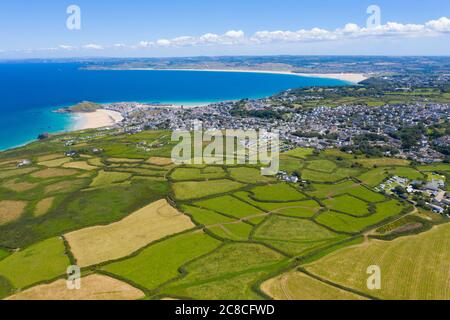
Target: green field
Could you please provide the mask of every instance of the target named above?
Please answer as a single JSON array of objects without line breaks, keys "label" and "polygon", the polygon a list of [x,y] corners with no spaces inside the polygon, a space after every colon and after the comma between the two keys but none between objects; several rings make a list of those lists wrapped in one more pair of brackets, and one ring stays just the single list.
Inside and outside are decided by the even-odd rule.
[{"label": "green field", "polygon": [[313,154],[314,150],[313,148],[297,148],[284,153],[287,155],[293,157],[301,158],[304,159]]},{"label": "green field", "polygon": [[298,171],[303,168],[305,164],[304,160],[298,158],[290,157],[286,156],[285,154],[281,154],[280,157],[280,170],[285,171],[291,173]]},{"label": "green field", "polygon": [[360,172],[359,169],[345,168],[338,168],[333,173],[327,172],[308,169],[302,170],[302,179],[315,182],[337,182],[356,175]]},{"label": "green field", "polygon": [[322,227],[309,220],[277,216],[273,216],[257,227],[253,236],[253,240],[261,241],[270,245],[284,252],[289,255],[294,256],[300,255],[328,244],[341,240],[346,236],[341,236]]},{"label": "green field", "polygon": [[203,208],[213,210],[223,214],[237,218],[243,218],[255,216],[259,215],[263,213],[262,211],[250,205],[231,196],[221,196],[223,197],[214,198],[194,203],[195,205]]},{"label": "green field", "polygon": [[50,237],[57,236],[70,231],[100,224],[107,224],[121,219],[138,209],[156,200],[161,199],[164,194],[168,192],[168,184],[165,182],[132,181],[129,186],[115,186],[82,192],[71,195],[52,211],[41,217],[35,217],[25,216],[16,222],[0,227],[0,244],[9,247],[19,247],[33,243]]},{"label": "green field", "polygon": [[375,166],[385,167],[388,166],[408,166],[410,163],[410,161],[401,159],[389,158],[372,158],[368,159],[359,159],[354,161],[368,168],[372,168]]},{"label": "green field", "polygon": [[206,226],[211,225],[226,223],[235,221],[235,219],[228,217],[210,210],[208,210],[192,206],[187,205],[183,205],[181,208],[183,212],[187,213],[191,216],[195,223]]},{"label": "green field", "polygon": [[395,167],[394,169],[390,170],[389,171],[390,175],[397,176],[406,178],[410,180],[422,180],[426,177],[424,175],[413,168],[409,167]]},{"label": "green field", "polygon": [[251,288],[253,283],[259,278],[265,275],[275,267],[280,266],[285,258],[280,254],[264,246],[256,244],[235,243],[225,245],[212,253],[185,266],[186,277],[168,285],[168,286],[161,291],[171,296],[192,297],[196,299],[243,299],[247,297],[250,299],[262,299]]},{"label": "green field", "polygon": [[435,172],[444,171],[450,171],[450,164],[446,164],[442,163],[440,164],[427,165],[421,166],[417,166],[418,170],[425,172],[430,172],[437,171]]},{"label": "green field", "polygon": [[256,201],[251,198],[251,194],[247,192],[238,192],[233,195],[251,204],[256,207],[260,208],[268,212],[297,217],[312,217],[317,211],[321,209],[320,204],[313,200],[309,200],[288,202],[260,202]]},{"label": "green field", "polygon": [[389,170],[392,168],[386,167],[381,167],[373,169],[372,169],[358,176],[357,178],[365,184],[371,187],[375,187],[379,185],[384,181],[389,178],[390,175]]},{"label": "green field", "polygon": [[218,194],[224,193],[242,188],[244,184],[230,180],[223,179],[225,180],[201,181],[199,182],[195,181],[181,182],[173,183],[172,186],[174,193],[176,199],[181,200],[186,200],[197,199],[213,195]]},{"label": "green field", "polygon": [[91,184],[91,187],[96,187],[113,184],[113,183],[122,182],[130,178],[131,174],[127,173],[115,172],[100,171]]},{"label": "green field", "polygon": [[5,250],[0,248],[0,260],[2,260],[11,254],[9,253],[11,252],[9,252]]},{"label": "green field", "polygon": [[252,184],[265,183],[273,182],[276,180],[272,177],[268,176],[263,176],[260,169],[244,167],[240,167],[236,168],[229,168],[228,170],[230,173],[231,178],[235,180],[240,182]]},{"label": "green field", "polygon": [[334,211],[328,211],[320,214],[315,220],[321,224],[330,228],[338,232],[356,233],[360,232],[389,218],[397,216],[406,208],[394,199],[386,202],[376,204],[376,213],[373,214],[367,217],[354,217]]},{"label": "green field", "polygon": [[213,167],[209,167],[201,168],[177,168],[172,172],[171,177],[173,180],[178,181],[201,180],[216,179],[225,178],[227,174],[222,167]]},{"label": "green field", "polygon": [[0,276],[5,278],[17,289],[22,289],[39,282],[51,280],[66,273],[66,269],[70,264],[69,259],[65,253],[65,248],[62,240],[55,237],[33,245],[21,251],[14,253],[0,262]]},{"label": "green field", "polygon": [[251,233],[253,229],[253,227],[247,223],[243,222],[238,222],[234,223],[229,223],[216,226],[209,227],[208,230],[217,236],[223,239],[227,239],[237,241],[244,241],[248,240]]},{"label": "green field", "polygon": [[369,214],[369,209],[367,203],[354,197],[347,195],[343,195],[341,196],[335,197],[331,199],[328,199],[323,202],[329,209],[346,213],[356,216],[364,216]]},{"label": "green field", "polygon": [[260,201],[264,201],[271,202],[271,201],[278,202],[276,201],[283,202],[294,201],[301,200],[307,198],[303,194],[296,190],[295,187],[289,185],[285,183],[276,184],[258,187],[251,189],[252,196],[255,200]]},{"label": "green field", "polygon": [[[446,217],[418,208],[377,192],[373,188],[391,175],[425,179],[442,178],[433,172],[448,176],[447,163],[418,167],[404,160],[386,158],[370,159],[336,150],[315,151],[301,148],[280,155],[281,169],[300,177],[299,183],[285,183],[274,177],[262,176],[258,165],[177,165],[170,163],[172,147],[171,134],[165,131],[147,131],[131,134],[112,129],[56,134],[43,141],[0,153],[0,201],[3,205],[2,219],[8,218],[14,205],[23,205],[12,221],[0,226],[0,298],[6,297],[19,289],[63,279],[72,256],[81,259],[90,252],[94,258],[103,252],[97,251],[94,237],[91,246],[77,246],[66,236],[72,248],[65,245],[60,236],[91,227],[112,231],[104,234],[113,245],[121,246],[122,239],[114,239],[122,220],[160,199],[164,206],[155,206],[152,211],[164,221],[168,215],[180,218],[184,212],[192,221],[184,217],[191,229],[177,234],[167,233],[164,226],[157,224],[152,232],[164,234],[164,238],[132,248],[118,258],[106,258],[82,271],[88,274],[97,272],[106,274],[143,291],[146,299],[174,298],[195,299],[268,299],[267,293],[263,288],[268,278],[275,281],[272,289],[276,298],[361,298],[350,293],[352,289],[361,290],[349,270],[359,270],[355,263],[377,262],[371,252],[374,246],[383,246],[383,250],[377,248],[375,254],[384,253],[380,263],[389,268],[404,270],[398,286],[393,292],[377,293],[379,298],[404,297],[411,291],[411,297],[446,297],[443,269],[447,261]],[[342,265],[339,259],[317,271],[318,276],[346,287],[339,288],[305,274],[303,266],[308,263],[321,263],[343,252],[359,249],[343,256]],[[410,277],[404,274],[423,270],[426,274],[421,283],[403,285]],[[22,159],[29,159],[33,164],[17,170],[16,163]],[[443,228],[432,242],[428,242],[426,235]],[[416,243],[413,247],[408,244],[396,245],[401,238]],[[436,280],[428,269],[428,261],[437,271]],[[65,157],[64,152],[75,150],[79,155]],[[431,293],[424,294],[426,281]],[[413,264],[403,263],[409,259],[416,259]],[[358,245],[366,248],[367,252],[360,252]],[[73,145],[65,146],[70,139],[75,141]],[[330,275],[334,267],[340,273]]]},{"label": "green field", "polygon": [[309,169],[321,172],[330,173],[331,173],[336,170],[337,166],[336,165],[333,161],[327,160],[316,160],[312,161],[308,161],[306,167]]},{"label": "green field", "polygon": [[220,245],[219,241],[214,239],[203,233],[195,232],[185,234],[179,235],[147,247],[135,256],[121,261],[104,266],[102,270],[119,276],[122,278],[128,279],[137,284],[150,290],[153,290],[170,280],[180,276],[179,268],[188,262],[206,254],[212,251]]},{"label": "green field", "polygon": [[355,183],[352,181],[345,181],[340,183],[334,184],[312,184],[313,191],[306,192],[310,195],[319,198],[323,199],[332,197],[344,194],[348,194],[368,202],[380,202],[385,200],[386,198],[381,194],[373,191]]}]

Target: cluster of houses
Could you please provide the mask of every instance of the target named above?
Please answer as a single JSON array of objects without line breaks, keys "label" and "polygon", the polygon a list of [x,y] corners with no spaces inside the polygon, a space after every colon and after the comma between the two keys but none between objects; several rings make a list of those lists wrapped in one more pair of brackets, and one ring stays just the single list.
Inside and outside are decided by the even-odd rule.
[{"label": "cluster of houses", "polygon": [[450,193],[446,191],[445,179],[432,179],[431,181],[425,182],[418,180],[410,180],[406,178],[397,176],[393,176],[376,188],[379,191],[383,191],[389,193],[395,193],[395,186],[401,186],[406,190],[406,194],[397,194],[402,198],[410,202],[415,205],[418,204],[412,200],[413,195],[424,195],[427,199],[431,200],[425,203],[433,212],[440,214],[444,214],[449,207],[450,209]]},{"label": "cluster of houses", "polygon": [[[268,131],[277,131],[280,135],[280,139],[294,146],[307,147],[312,147],[319,150],[330,148],[340,148],[355,145],[355,137],[371,133],[384,137],[378,141],[369,141],[374,145],[398,150],[397,158],[408,158],[419,162],[428,163],[442,161],[444,156],[436,150],[427,137],[423,136],[420,140],[417,147],[412,150],[403,150],[402,141],[393,138],[393,134],[401,127],[406,127],[422,124],[426,126],[441,122],[450,119],[450,105],[433,103],[425,104],[416,103],[407,105],[387,105],[379,107],[368,108],[364,105],[345,105],[332,108],[326,106],[309,109],[296,109],[290,101],[293,97],[288,94],[263,99],[249,100],[245,102],[245,110],[249,111],[266,110],[273,110],[290,115],[286,117],[262,117],[233,115],[233,111],[240,102],[233,101],[216,103],[199,108],[173,108],[151,104],[133,103],[119,103],[103,105],[103,108],[120,112],[125,119],[120,125],[122,132],[135,133],[147,129],[188,130],[192,127],[192,123],[199,120],[203,122],[203,128],[212,130],[235,129],[245,130],[262,128]],[[449,136],[439,138],[438,144],[444,146],[449,144]],[[386,156],[391,156],[390,151],[386,151]],[[328,134],[333,134],[333,138],[327,138]],[[303,137],[298,132],[306,133]]]}]

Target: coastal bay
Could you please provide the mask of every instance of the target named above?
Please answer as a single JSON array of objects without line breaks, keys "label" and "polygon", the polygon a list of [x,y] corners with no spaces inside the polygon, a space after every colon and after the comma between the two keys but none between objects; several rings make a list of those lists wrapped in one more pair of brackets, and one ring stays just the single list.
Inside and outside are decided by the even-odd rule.
[{"label": "coastal bay", "polygon": [[263,98],[288,89],[312,86],[347,86],[349,82],[340,80],[298,76],[293,74],[258,72],[231,72],[227,71],[207,72],[197,72],[161,70],[120,70],[85,70],[86,65],[82,63],[23,63],[0,63],[0,93],[2,100],[0,107],[0,151],[25,144],[36,139],[39,134],[61,132],[111,124],[108,117],[99,120],[99,113],[95,116],[98,120],[87,121],[86,116],[94,120],[94,115],[58,114],[55,110],[74,105],[83,101],[91,101],[97,103],[124,102],[138,102],[183,107],[202,106],[210,103],[248,98]]}]

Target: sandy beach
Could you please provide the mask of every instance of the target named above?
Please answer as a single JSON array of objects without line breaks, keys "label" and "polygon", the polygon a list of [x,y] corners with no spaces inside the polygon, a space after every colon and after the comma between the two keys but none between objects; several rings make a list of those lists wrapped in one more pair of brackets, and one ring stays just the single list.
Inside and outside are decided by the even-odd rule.
[{"label": "sandy beach", "polygon": [[298,73],[290,71],[263,70],[234,69],[165,69],[143,68],[130,68],[125,70],[136,70],[169,71],[187,71],[210,72],[224,72],[255,73],[276,74],[293,75],[305,77],[315,77],[320,78],[335,79],[345,81],[352,83],[357,84],[369,78],[369,76],[364,74],[356,73],[328,73],[330,74],[322,73]]},{"label": "sandy beach", "polygon": [[74,126],[74,130],[82,130],[98,128],[106,127],[111,126],[122,121],[123,119],[122,115],[118,112],[102,109],[96,110],[98,111],[87,113],[78,113],[74,114],[76,117],[76,122]]}]

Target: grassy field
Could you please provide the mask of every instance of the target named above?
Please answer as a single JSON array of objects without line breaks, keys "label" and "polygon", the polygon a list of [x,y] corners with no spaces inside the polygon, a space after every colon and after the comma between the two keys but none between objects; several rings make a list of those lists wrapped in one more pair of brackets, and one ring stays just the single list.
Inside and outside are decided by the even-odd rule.
[{"label": "grassy field", "polygon": [[378,158],[374,159],[359,159],[354,162],[358,163],[367,168],[372,168],[375,166],[383,167],[390,166],[408,166],[410,163],[410,161],[401,159],[389,158]]},{"label": "grassy field", "polygon": [[292,256],[300,255],[327,244],[343,239],[343,237],[320,226],[309,220],[292,218],[288,217],[272,216],[257,227],[252,239],[266,243]]},{"label": "grassy field", "polygon": [[96,168],[98,167],[90,165],[87,161],[76,161],[74,162],[69,162],[64,164],[63,167],[65,168],[69,168],[83,170],[89,171],[98,169]]},{"label": "grassy field", "polygon": [[301,169],[305,166],[305,164],[304,160],[298,158],[290,157],[285,154],[281,154],[280,157],[280,170],[292,173]]},{"label": "grassy field", "polygon": [[27,287],[35,283],[43,281],[50,280],[66,273],[66,268],[70,263],[68,258],[65,253],[65,248],[62,240],[56,238],[52,238],[33,245],[20,251],[14,253],[9,256],[0,262],[0,275],[10,281],[14,288],[19,289]]},{"label": "grassy field", "polygon": [[152,242],[173,234],[179,233],[195,226],[188,217],[182,214],[168,204],[166,200],[159,200],[131,214],[120,221],[109,225],[92,227],[72,232],[65,235],[73,254],[79,266],[84,267],[108,261],[115,260],[127,256]]},{"label": "grassy field", "polygon": [[331,173],[336,170],[337,166],[333,161],[327,160],[314,160],[312,161],[308,161],[306,167],[309,169],[316,171],[328,173]]},{"label": "grassy field", "polygon": [[253,227],[247,223],[243,222],[233,222],[235,223],[230,223],[209,227],[208,230],[217,236],[223,239],[227,239],[237,241],[244,241],[248,240],[251,233],[253,229]]},{"label": "grassy field", "polygon": [[314,150],[313,148],[297,148],[284,153],[287,155],[293,157],[301,158],[304,159],[313,154]]},{"label": "grassy field", "polygon": [[[310,299],[346,299],[361,298],[347,291],[300,272],[303,264],[322,261],[343,250],[376,244],[390,245],[397,241],[376,242],[370,237],[410,239],[411,230],[425,236],[433,225],[446,222],[447,218],[422,209],[400,219],[402,213],[406,214],[408,205],[378,193],[371,189],[391,175],[405,176],[411,179],[421,177],[426,173],[427,179],[439,177],[434,172],[449,176],[444,164],[416,167],[403,160],[386,158],[370,159],[333,150],[316,152],[311,149],[298,149],[280,155],[281,169],[300,176],[301,183],[289,184],[260,174],[260,167],[241,165],[174,165],[170,158],[173,145],[168,131],[145,131],[135,134],[122,133],[114,129],[53,135],[44,141],[0,153],[0,297],[4,297],[22,288],[27,289],[13,298],[88,299],[186,298],[191,299],[267,299],[256,288],[265,280],[273,278],[264,284],[275,298]],[[86,267],[83,280],[87,283],[80,292],[68,293],[62,285],[69,257]],[[33,163],[28,167],[19,169],[15,165],[25,158]],[[440,271],[445,263],[434,259],[433,263]],[[64,153],[73,150],[79,155],[65,158]],[[428,261],[424,258],[415,263],[424,268]],[[73,146],[64,146],[68,140],[77,140]],[[66,234],[67,246],[60,238]],[[444,287],[436,284],[436,292]],[[421,222],[421,228],[412,229]]]},{"label": "grassy field", "polygon": [[360,169],[346,168],[338,168],[333,173],[308,169],[302,170],[302,179],[315,182],[337,182],[350,177],[358,175]]},{"label": "grassy field", "polygon": [[303,273],[296,271],[291,271],[269,280],[263,283],[261,287],[262,291],[276,300],[364,300],[364,298],[351,292],[340,289],[315,279]]},{"label": "grassy field", "polygon": [[176,181],[202,180],[216,179],[225,178],[227,174],[223,168],[219,167],[207,167],[203,168],[178,168],[173,171],[171,175],[171,178]]},{"label": "grassy field", "polygon": [[296,188],[285,183],[276,184],[256,187],[251,190],[252,196],[255,200],[260,201],[265,201],[269,202],[274,201],[284,202],[301,200],[307,198],[303,194],[296,190]]},{"label": "grassy field", "polygon": [[130,280],[150,290],[154,290],[166,282],[177,277],[181,276],[179,269],[188,262],[211,252],[219,246],[220,242],[201,232],[191,232],[186,234],[182,234],[152,245],[144,249],[135,256],[128,259],[104,266],[102,269],[108,272]]},{"label": "grassy field", "polygon": [[395,167],[394,169],[390,170],[389,169],[389,174],[393,176],[397,176],[406,178],[410,180],[422,180],[426,177],[423,174],[413,168],[409,167]]},{"label": "grassy field", "polygon": [[224,180],[202,181],[199,182],[195,181],[181,182],[173,183],[172,186],[176,200],[186,200],[197,199],[218,194],[229,192],[241,188],[246,185],[231,180],[223,179]]},{"label": "grassy field", "polygon": [[321,209],[320,204],[313,200],[308,200],[288,202],[259,202],[251,198],[251,194],[247,192],[238,192],[233,195],[251,204],[256,207],[260,208],[268,212],[297,217],[312,217],[315,213]]},{"label": "grassy field", "polygon": [[369,214],[369,209],[367,203],[354,197],[347,195],[338,196],[324,201],[323,202],[329,209],[346,213],[356,216],[363,216]]},{"label": "grassy field", "polygon": [[437,164],[429,165],[417,166],[418,170],[425,172],[431,172],[435,171],[439,172],[440,171],[450,171],[450,164],[446,164],[442,163],[441,164]]},{"label": "grassy field", "polygon": [[114,183],[121,182],[122,182],[130,178],[131,174],[127,173],[117,172],[110,172],[101,170],[98,174],[93,181],[90,186],[93,187],[106,186]]},{"label": "grassy field", "polygon": [[358,176],[357,179],[361,181],[365,184],[371,187],[375,187],[379,185],[389,177],[390,175],[389,170],[392,168],[386,167],[381,167],[373,169],[372,169]]},{"label": "grassy field", "polygon": [[231,196],[221,196],[223,197],[214,198],[194,203],[196,204],[194,205],[204,208],[216,211],[224,214],[230,216],[237,218],[242,218],[249,217],[262,214],[262,211],[250,205]]},{"label": "grassy field", "polygon": [[273,177],[267,176],[263,176],[260,169],[244,167],[239,167],[235,168],[229,168],[228,170],[230,173],[231,178],[235,180],[240,182],[252,184],[263,183],[268,183],[276,181]]},{"label": "grassy field", "polygon": [[246,243],[226,244],[212,253],[200,259],[194,261],[188,264],[183,268],[187,274],[185,277],[170,284],[161,291],[165,294],[186,297],[184,296],[192,297],[196,299],[243,299],[246,297],[250,299],[262,299],[251,288],[253,283],[282,263],[285,258],[278,253],[262,245]]},{"label": "grassy field", "polygon": [[65,279],[58,280],[50,284],[39,285],[9,297],[7,300],[46,300],[63,301],[98,300],[134,300],[144,298],[145,294],[141,291],[125,283],[113,278],[102,275],[93,274],[82,278],[81,281],[82,285],[79,290],[69,290]]},{"label": "grassy field", "polygon": [[360,232],[369,227],[380,223],[388,218],[399,215],[405,208],[405,207],[395,200],[391,200],[386,202],[376,204],[376,213],[366,217],[354,217],[344,214],[332,211],[328,211],[320,214],[315,220],[321,224],[326,226],[338,232],[356,233]]},{"label": "grassy field", "polygon": [[5,258],[10,255],[10,252],[9,252],[4,249],[1,249],[0,247],[0,261],[4,259]]},{"label": "grassy field", "polygon": [[[368,243],[356,247],[343,249],[305,267],[310,272],[321,277],[344,286],[358,290],[383,299],[403,299],[407,300],[424,299],[430,300],[437,299],[450,300],[449,272],[450,268],[450,225],[446,224],[436,227],[430,231],[414,236],[399,238],[392,241],[384,241],[372,240]],[[365,269],[372,265],[378,265],[381,270],[381,290],[371,291],[367,289],[366,282],[368,276]]]},{"label": "grassy field", "polygon": [[159,199],[168,192],[168,184],[164,182],[153,181],[150,183],[147,181],[134,181],[128,186],[114,186],[72,194],[53,210],[45,215],[40,217],[24,216],[15,222],[0,227],[0,244],[9,247],[22,247],[50,237],[60,235],[70,231],[92,226],[108,224],[122,219],[136,210],[151,202]]},{"label": "grassy field", "polygon": [[183,205],[181,208],[183,212],[184,212],[190,215],[195,223],[206,226],[210,225],[221,224],[236,221],[235,219],[228,217],[213,211],[192,206],[187,205]]},{"label": "grassy field", "polygon": [[344,194],[349,194],[355,197],[359,198],[368,202],[381,202],[387,199],[381,194],[373,191],[351,181],[345,181],[340,183],[334,184],[313,184],[312,187],[315,191],[308,191],[307,193],[312,196],[323,199],[332,197]]},{"label": "grassy field", "polygon": [[38,163],[40,166],[53,167],[57,167],[61,166],[66,163],[71,161],[71,158],[66,157],[62,157],[64,158],[61,158],[50,160],[45,161]]}]

